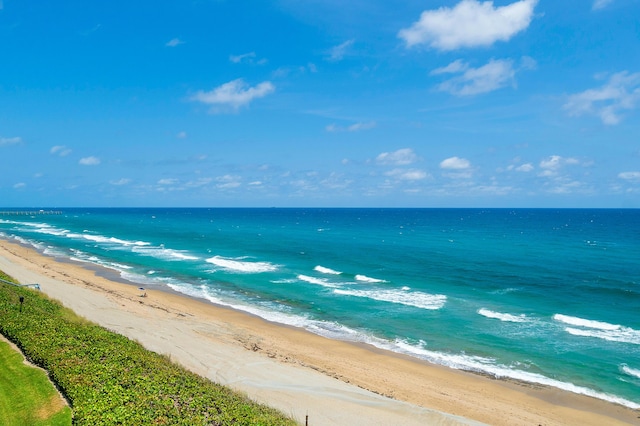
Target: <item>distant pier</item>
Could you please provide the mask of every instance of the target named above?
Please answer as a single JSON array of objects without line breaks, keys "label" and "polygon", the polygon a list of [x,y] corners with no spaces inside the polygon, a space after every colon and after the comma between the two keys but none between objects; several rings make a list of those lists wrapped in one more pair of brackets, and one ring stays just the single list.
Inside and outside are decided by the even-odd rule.
[{"label": "distant pier", "polygon": [[6,211],[0,211],[0,216],[25,216],[46,215],[59,215],[63,214],[62,211],[54,210],[8,210]]}]

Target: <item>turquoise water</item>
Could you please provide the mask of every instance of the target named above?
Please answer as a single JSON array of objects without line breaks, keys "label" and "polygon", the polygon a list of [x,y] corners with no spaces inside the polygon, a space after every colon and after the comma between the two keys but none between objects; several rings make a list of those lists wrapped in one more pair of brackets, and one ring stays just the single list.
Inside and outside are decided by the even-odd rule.
[{"label": "turquoise water", "polygon": [[109,267],[131,282],[150,288],[167,288],[255,314],[270,320],[303,328],[331,338],[363,342],[451,367],[544,384],[640,408],[640,210],[455,209],[65,209],[62,215],[0,217],[0,236],[31,245],[49,255]]}]

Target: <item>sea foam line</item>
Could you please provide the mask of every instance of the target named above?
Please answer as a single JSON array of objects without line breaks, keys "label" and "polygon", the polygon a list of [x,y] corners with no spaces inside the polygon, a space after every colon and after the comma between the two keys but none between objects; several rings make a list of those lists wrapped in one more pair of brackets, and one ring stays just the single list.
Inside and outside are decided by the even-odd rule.
[{"label": "sea foam line", "polygon": [[232,272],[249,273],[255,273],[272,272],[278,269],[277,265],[267,262],[253,262],[243,261],[221,257],[222,256],[215,256],[205,260],[208,262],[224,269]]},{"label": "sea foam line", "polygon": [[617,330],[621,328],[621,326],[599,321],[585,319],[559,314],[555,314],[553,317],[554,320],[570,325],[583,327],[604,330]]},{"label": "sea foam line", "polygon": [[320,265],[314,267],[314,270],[321,273],[333,275],[339,275],[343,273],[329,268],[324,267]]},{"label": "sea foam line", "polygon": [[414,292],[390,290],[356,290],[336,289],[332,292],[336,294],[350,296],[366,298],[386,302],[400,304],[431,310],[441,309],[444,305],[447,299],[445,295],[436,295],[419,292]]},{"label": "sea foam line", "polygon": [[518,323],[525,322],[528,320],[524,314],[519,315],[515,315],[503,313],[496,312],[485,308],[480,308],[477,313],[488,318],[494,319],[498,319],[505,322],[516,322]]},{"label": "sea foam line", "polygon": [[640,379],[640,370],[632,368],[625,364],[620,365],[621,372],[622,371],[628,375],[632,376],[636,378]]},{"label": "sea foam line", "polygon": [[381,279],[373,278],[363,275],[357,274],[359,275],[355,275],[355,279],[358,281],[370,283],[383,283],[388,281],[386,281]]},{"label": "sea foam line", "polygon": [[325,278],[318,278],[300,274],[300,275],[297,276],[298,280],[306,282],[312,284],[319,285],[325,287],[333,288],[337,287],[336,285],[331,283]]},{"label": "sea foam line", "polygon": [[620,325],[568,316],[560,314],[556,314],[553,318],[556,320],[569,325],[573,325],[575,327],[566,327],[565,331],[574,336],[599,338],[603,340],[640,345],[640,331]]},{"label": "sea foam line", "polygon": [[504,365],[497,364],[492,359],[473,356],[441,353],[432,351],[398,340],[396,343],[397,351],[409,355],[434,363],[457,369],[489,374],[497,378],[508,378],[530,383],[534,383],[552,387],[567,391],[592,397],[625,406],[634,409],[640,409],[640,404],[628,400],[618,396],[600,392],[568,382],[552,379],[540,374],[514,369]]}]

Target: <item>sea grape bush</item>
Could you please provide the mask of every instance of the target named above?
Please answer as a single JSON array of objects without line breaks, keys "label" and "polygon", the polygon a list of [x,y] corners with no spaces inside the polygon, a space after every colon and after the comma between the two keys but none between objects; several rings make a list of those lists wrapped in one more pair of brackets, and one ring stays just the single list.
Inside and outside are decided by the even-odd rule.
[{"label": "sea grape bush", "polygon": [[[73,412],[74,424],[85,425],[143,424],[148,425],[295,425],[294,421],[276,410],[254,402],[240,394],[188,371],[163,356],[145,349],[139,344],[78,317],[64,307],[33,290],[0,284],[0,332],[17,345],[31,361],[47,370],[52,380],[70,402]],[[19,297],[25,297],[21,313]]]}]

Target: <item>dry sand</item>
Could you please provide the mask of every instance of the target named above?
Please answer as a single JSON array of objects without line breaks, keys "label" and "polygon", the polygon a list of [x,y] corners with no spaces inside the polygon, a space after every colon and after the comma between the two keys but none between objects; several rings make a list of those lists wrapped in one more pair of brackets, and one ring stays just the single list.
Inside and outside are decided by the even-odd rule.
[{"label": "dry sand", "polygon": [[441,367],[367,346],[327,339],[302,330],[271,323],[247,314],[190,298],[158,290],[147,290],[147,297],[141,297],[137,286],[105,278],[77,264],[59,261],[17,244],[0,240],[0,269],[25,284],[38,283],[42,291],[84,317],[139,342],[149,349],[166,355],[194,372],[247,393],[251,398],[275,407],[292,416],[303,424],[307,415],[311,425],[444,425],[485,423],[495,425],[596,425],[640,424],[640,412],[599,400],[545,387],[495,379]]}]

